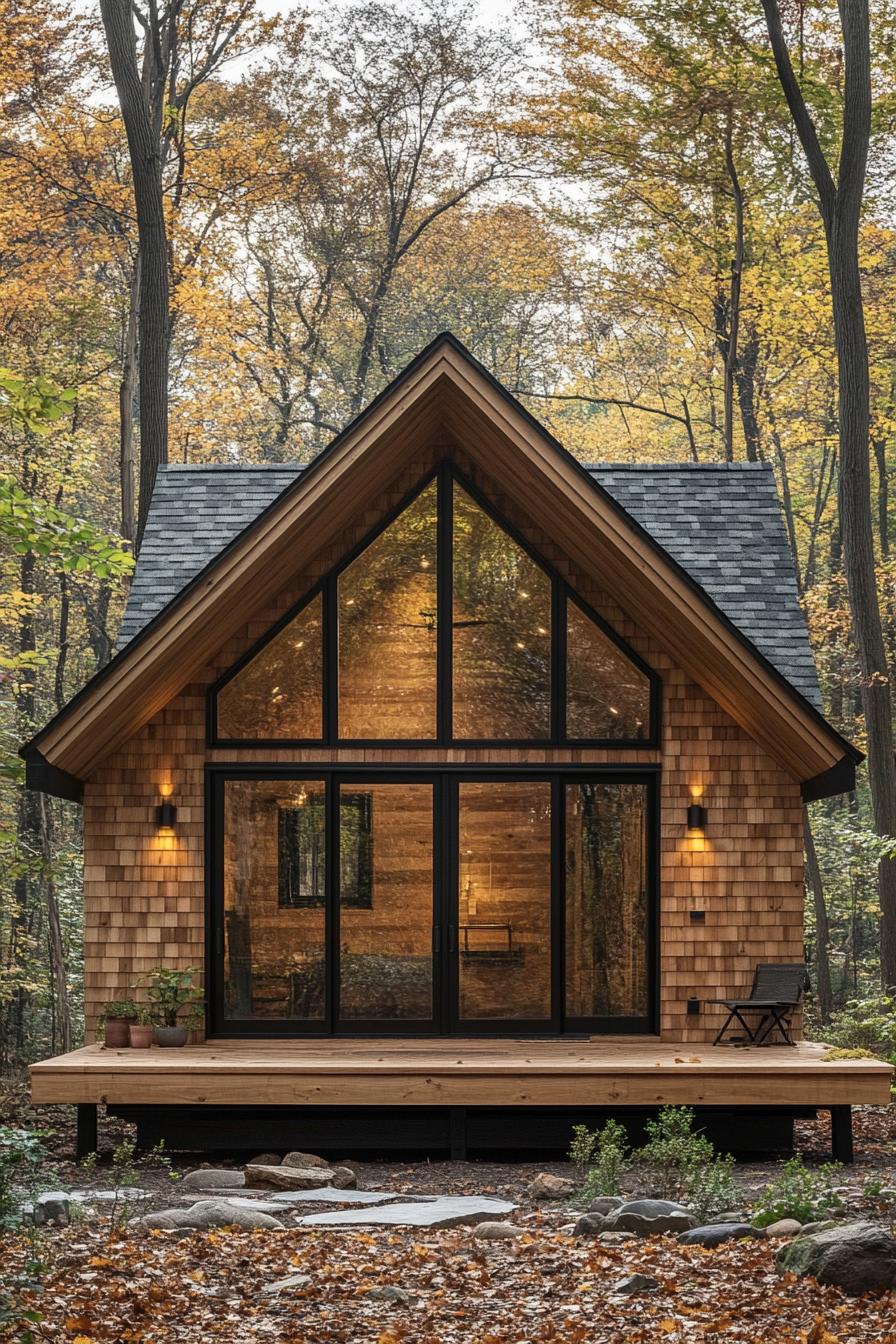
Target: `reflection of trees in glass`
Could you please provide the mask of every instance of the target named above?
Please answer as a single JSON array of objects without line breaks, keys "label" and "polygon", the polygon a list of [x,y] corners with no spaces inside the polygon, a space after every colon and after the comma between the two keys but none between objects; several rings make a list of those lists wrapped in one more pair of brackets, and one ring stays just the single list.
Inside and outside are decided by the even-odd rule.
[{"label": "reflection of trees in glass", "polygon": [[647,676],[628,659],[611,639],[572,600],[567,600],[567,735],[572,738],[616,739],[635,740],[647,738],[649,732],[650,688]]},{"label": "reflection of trees in glass", "polygon": [[453,588],[453,733],[460,738],[544,739],[550,737],[551,582],[533,559],[456,484],[454,488]]},{"label": "reflection of trees in glass", "polygon": [[385,739],[432,738],[436,735],[436,646],[437,606],[436,585],[437,489],[434,481],[347,568],[338,578],[339,662],[339,737]]},{"label": "reflection of trees in glass", "polygon": [[324,787],[322,781],[227,780],[224,792],[223,898],[225,943],[224,978],[225,1016],[232,1018],[322,1018],[324,1014],[323,982],[324,910],[320,907],[279,914],[281,839],[280,816],[286,812],[323,813]]},{"label": "reflection of trees in glass", "polygon": [[642,1016],[647,1013],[647,920],[645,811],[643,787],[636,784],[583,784],[566,786],[567,973],[566,977],[567,1017]]},{"label": "reflection of trees in glass", "polygon": [[[298,907],[321,906],[325,905],[326,809],[323,793],[302,800],[292,800],[289,805],[278,807],[278,903],[280,907]],[[371,908],[373,890],[372,871],[371,794],[367,792],[342,793],[340,797],[340,901],[346,907]]]},{"label": "reflection of trees in glass", "polygon": [[319,593],[228,682],[217,693],[217,734],[224,739],[319,739],[323,736],[322,698],[322,599]]}]

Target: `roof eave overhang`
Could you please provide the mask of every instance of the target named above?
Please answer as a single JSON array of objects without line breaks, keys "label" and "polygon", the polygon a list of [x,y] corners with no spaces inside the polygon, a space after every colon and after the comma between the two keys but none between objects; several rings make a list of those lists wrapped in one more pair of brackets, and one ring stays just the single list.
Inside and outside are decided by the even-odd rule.
[{"label": "roof eave overhang", "polygon": [[530,516],[536,507],[554,530],[562,516],[564,547],[574,560],[608,580],[628,610],[735,719],[816,798],[852,787],[856,762],[863,759],[731,623],[702,588],[457,341],[439,337],[290,486],[241,533],[21,751],[36,762],[32,777],[53,793],[45,766],[59,771],[56,782],[69,798],[76,784],[179,692],[244,620],[247,604],[263,604],[368,501],[428,446],[457,444],[482,455],[482,467]]}]

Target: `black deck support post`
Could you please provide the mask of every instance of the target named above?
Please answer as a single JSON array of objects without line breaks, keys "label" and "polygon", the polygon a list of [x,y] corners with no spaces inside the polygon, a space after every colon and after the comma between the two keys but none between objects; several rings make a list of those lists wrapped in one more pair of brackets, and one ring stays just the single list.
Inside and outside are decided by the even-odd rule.
[{"label": "black deck support post", "polygon": [[452,1107],[450,1111],[449,1119],[450,1141],[450,1160],[465,1161],[467,1154],[466,1113],[464,1108]]},{"label": "black deck support post", "polygon": [[845,1164],[851,1164],[854,1160],[854,1151],[851,1107],[847,1105],[830,1106],[832,1142],[832,1153],[835,1160]]},{"label": "black deck support post", "polygon": [[75,1152],[76,1160],[81,1160],[87,1156],[98,1151],[98,1109],[96,1104],[78,1104],[76,1108],[76,1145]]}]

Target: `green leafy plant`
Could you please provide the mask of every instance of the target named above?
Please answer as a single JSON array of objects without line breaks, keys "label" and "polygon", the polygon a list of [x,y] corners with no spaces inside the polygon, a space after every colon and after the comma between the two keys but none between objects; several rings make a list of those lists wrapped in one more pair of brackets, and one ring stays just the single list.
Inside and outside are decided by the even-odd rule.
[{"label": "green leafy plant", "polygon": [[108,1020],[113,1019],[136,1020],[139,1013],[139,1007],[133,999],[112,1000],[104,1004],[98,1019],[102,1025]]},{"label": "green leafy plant", "polygon": [[822,1040],[838,1048],[848,1050],[865,1050],[884,1055],[896,1052],[896,990],[890,989],[881,993],[849,1000],[818,1033]]},{"label": "green leafy plant", "polygon": [[569,1155],[571,1161],[578,1167],[583,1184],[583,1192],[586,1196],[619,1195],[621,1186],[621,1180],[626,1168],[629,1145],[625,1129],[617,1122],[610,1118],[598,1131],[589,1131],[585,1125],[575,1126]]},{"label": "green leafy plant", "polygon": [[639,1172],[656,1197],[684,1201],[698,1171],[720,1160],[711,1142],[702,1134],[695,1130],[695,1112],[688,1107],[663,1107],[655,1120],[646,1122],[647,1142],[633,1156]]},{"label": "green leafy plant", "polygon": [[39,1171],[47,1156],[41,1135],[31,1129],[0,1126],[0,1228],[11,1226],[17,1222],[22,1197],[33,1193]]},{"label": "green leafy plant", "polygon": [[798,1154],[783,1164],[774,1180],[767,1185],[754,1205],[754,1226],[763,1227],[785,1218],[792,1218],[804,1223],[822,1219],[840,1209],[844,1201],[834,1187],[841,1170],[840,1163],[828,1163],[816,1169],[806,1167]]},{"label": "green leafy plant", "polygon": [[739,1197],[734,1175],[734,1158],[717,1153],[711,1142],[694,1128],[695,1114],[688,1108],[665,1107],[660,1111],[657,1119],[646,1122],[647,1142],[642,1148],[630,1153],[625,1130],[611,1119],[599,1131],[590,1131],[584,1126],[576,1126],[569,1158],[580,1170],[585,1196],[619,1195],[625,1171],[634,1170],[653,1196],[683,1201],[702,1219],[733,1207]]},{"label": "green leafy plant", "polygon": [[199,973],[197,966],[180,970],[158,967],[136,983],[145,987],[149,1001],[149,1014],[151,1022],[169,1027],[184,1026],[193,1027],[201,1023],[204,1000],[202,992],[194,983],[194,979]]}]

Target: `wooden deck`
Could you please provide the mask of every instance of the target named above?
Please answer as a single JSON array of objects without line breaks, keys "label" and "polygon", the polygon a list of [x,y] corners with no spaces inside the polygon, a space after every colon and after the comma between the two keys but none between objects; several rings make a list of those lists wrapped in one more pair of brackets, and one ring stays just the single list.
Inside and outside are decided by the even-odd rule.
[{"label": "wooden deck", "polygon": [[154,1106],[245,1106],[648,1107],[669,1104],[715,1107],[825,1107],[888,1103],[892,1068],[876,1060],[825,1060],[826,1047],[810,1044],[752,1049],[683,1045],[650,1040],[347,1039],[212,1041],[180,1049],[110,1050],[95,1044],[31,1067],[31,1089],[33,1102]]}]

